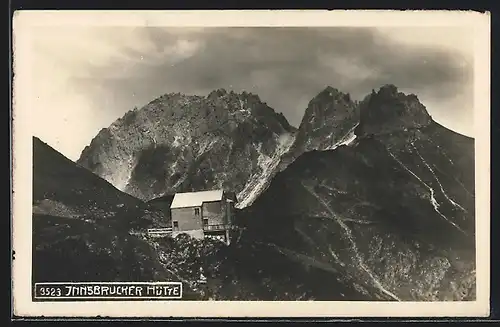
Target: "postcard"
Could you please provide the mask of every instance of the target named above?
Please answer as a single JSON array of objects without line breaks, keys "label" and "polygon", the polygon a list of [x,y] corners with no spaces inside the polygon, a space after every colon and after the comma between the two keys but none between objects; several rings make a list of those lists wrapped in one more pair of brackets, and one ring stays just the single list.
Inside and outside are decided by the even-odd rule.
[{"label": "postcard", "polygon": [[13,197],[12,226],[14,314],[21,317],[134,317],[138,318],[311,317],[472,317],[489,315],[490,245],[490,117],[490,13],[449,11],[20,11],[13,17]]}]

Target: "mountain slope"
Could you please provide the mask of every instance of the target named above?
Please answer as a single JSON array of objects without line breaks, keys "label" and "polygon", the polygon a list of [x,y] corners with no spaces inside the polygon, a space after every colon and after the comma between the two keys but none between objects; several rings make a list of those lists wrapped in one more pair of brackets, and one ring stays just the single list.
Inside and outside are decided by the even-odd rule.
[{"label": "mountain slope", "polygon": [[412,94],[408,95],[398,91],[396,86],[389,84],[381,87],[378,92],[372,91],[360,104],[360,122],[356,132],[358,135],[381,134],[428,126],[432,122],[432,118],[428,113],[424,105],[420,103],[416,95]]},{"label": "mountain slope", "polygon": [[289,125],[285,118],[261,101],[258,96],[244,92],[239,94],[221,89],[212,92],[207,96],[190,96],[179,94],[167,94],[151,102],[140,110],[131,111],[108,128],[101,131],[83,151],[78,163],[104,178],[121,190],[145,200],[181,191],[190,191],[204,189],[223,188],[236,193],[244,191],[238,198],[244,198],[251,190],[244,190],[246,184],[251,183],[267,170],[270,159],[290,145],[295,129]]},{"label": "mountain slope", "polygon": [[294,137],[286,139],[271,158],[266,158],[266,168],[263,173],[245,186],[245,197],[240,196],[237,208],[244,208],[252,204],[259,195],[266,189],[273,178],[277,173],[283,170],[298,157],[305,152],[316,150],[320,150],[333,149],[342,144],[350,143],[355,137],[354,130],[358,126],[359,114],[358,103],[352,100],[349,94],[346,94],[328,85],[324,90],[319,93],[309,102],[300,125]]},{"label": "mountain slope", "polygon": [[[33,282],[70,281],[175,281],[182,280],[174,273],[169,271],[156,252],[148,243],[130,234],[131,231],[142,231],[146,228],[165,226],[166,219],[162,214],[140,200],[120,191],[104,180],[66,158],[34,136],[33,145]],[[199,299],[201,295],[185,285],[184,294],[186,299]]]},{"label": "mountain slope", "polygon": [[[275,177],[268,188],[250,207],[243,209],[239,221],[246,228],[247,238],[260,242],[272,244],[287,251],[291,260],[315,263],[340,272],[344,283],[358,286],[362,293],[374,299],[387,300],[449,300],[474,299],[475,289],[474,140],[452,132],[432,121],[415,96],[403,96],[389,85],[390,96],[384,87],[372,97],[385,97],[384,101],[376,100],[361,106],[360,120],[355,139],[347,145],[342,145],[332,150],[307,152],[303,154]],[[380,120],[388,113],[390,120]],[[396,114],[389,112],[390,108],[397,110]],[[332,289],[332,297],[338,296]]]},{"label": "mountain slope", "polygon": [[163,270],[157,261],[150,259],[155,257],[155,253],[147,245],[132,236],[112,230],[99,224],[91,223],[72,218],[42,215],[35,214],[33,218],[34,236],[33,244],[34,252],[34,279],[38,281],[140,281],[161,280],[166,280],[172,276]]},{"label": "mountain slope", "polygon": [[98,221],[121,230],[142,229],[164,225],[165,217],[158,211],[138,199],[120,191],[106,181],[100,178],[84,168],[80,167],[37,138],[33,136],[33,212],[39,214],[77,218],[94,222]]},{"label": "mountain slope", "polygon": [[[208,240],[197,240],[191,239],[185,235],[180,235],[173,240],[169,238],[159,239],[148,239],[159,254],[162,261],[169,270],[176,273],[193,289],[203,294],[203,300],[266,300],[270,301],[283,300],[341,300],[345,299],[356,300],[370,300],[370,297],[357,290],[355,285],[345,284],[340,281],[340,276],[333,278],[338,273],[333,270],[320,265],[312,261],[305,265],[301,262],[290,260],[286,251],[273,245],[255,241],[244,237],[235,237],[238,241],[226,246],[219,242]],[[206,284],[199,284],[200,268],[207,280]],[[338,292],[332,294],[332,288]]]}]

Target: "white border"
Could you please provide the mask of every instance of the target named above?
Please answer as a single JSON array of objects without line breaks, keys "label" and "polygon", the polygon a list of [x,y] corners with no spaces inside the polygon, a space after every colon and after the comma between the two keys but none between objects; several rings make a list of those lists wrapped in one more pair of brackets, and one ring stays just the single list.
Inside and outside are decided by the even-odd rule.
[{"label": "white border", "polygon": [[[87,317],[103,316],[114,317],[167,317],[171,316],[202,317],[354,317],[362,316],[379,317],[415,317],[419,316],[436,317],[485,316],[489,315],[490,245],[490,115],[490,15],[473,12],[445,11],[179,11],[172,12],[145,11],[17,11],[13,23],[15,56],[14,60],[15,70],[13,116],[13,173],[13,249],[16,253],[13,268],[14,314],[20,316]],[[474,69],[475,91],[476,200],[477,300],[473,302],[332,302],[229,301],[211,302],[194,301],[180,302],[148,301],[57,303],[31,302],[31,246],[32,142],[29,97],[22,97],[23,92],[31,92],[30,69],[30,29],[43,25],[69,26],[90,24],[104,26],[167,26],[178,27],[239,26],[460,26],[468,26],[475,31],[475,65]]]}]

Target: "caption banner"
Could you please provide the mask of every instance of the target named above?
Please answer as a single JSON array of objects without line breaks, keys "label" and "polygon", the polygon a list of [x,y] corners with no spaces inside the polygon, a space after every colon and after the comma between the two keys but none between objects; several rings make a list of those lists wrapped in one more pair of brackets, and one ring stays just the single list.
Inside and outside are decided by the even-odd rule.
[{"label": "caption banner", "polygon": [[60,282],[56,283],[50,282],[46,283],[35,283],[34,292],[34,299],[37,300],[156,300],[182,299],[182,282]]}]

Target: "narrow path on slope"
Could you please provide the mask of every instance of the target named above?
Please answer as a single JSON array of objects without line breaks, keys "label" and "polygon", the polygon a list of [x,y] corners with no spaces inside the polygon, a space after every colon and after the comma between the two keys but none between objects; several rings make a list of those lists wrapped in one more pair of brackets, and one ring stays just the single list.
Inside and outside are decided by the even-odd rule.
[{"label": "narrow path on slope", "polygon": [[296,262],[313,267],[326,271],[334,273],[338,273],[338,271],[330,265],[326,263],[318,261],[314,258],[301,253],[285,248],[284,248],[272,243],[257,242],[255,243],[271,247],[275,249],[282,254]]},{"label": "narrow path on slope", "polygon": [[304,188],[322,204],[332,217],[339,225],[344,231],[347,238],[351,244],[351,248],[355,258],[360,268],[365,271],[372,281],[375,287],[393,299],[397,301],[402,301],[396,295],[386,289],[372,272],[365,264],[363,259],[358,249],[353,235],[351,230],[336,214],[325,201],[322,197],[321,197],[312,189],[308,186],[303,183],[301,183]]},{"label": "narrow path on slope", "polygon": [[441,192],[448,201],[454,206],[460,209],[464,212],[467,212],[463,207],[448,196],[439,180],[434,171],[429,165],[419,152],[417,148],[415,146],[413,142],[411,144],[417,154],[428,169],[431,173],[438,184],[440,188]]},{"label": "narrow path on slope", "polygon": [[430,200],[432,205],[434,209],[438,214],[438,215],[457,229],[462,233],[467,236],[468,234],[461,228],[456,224],[449,219],[442,213],[440,212],[439,208],[439,204],[436,200],[434,196],[434,189],[431,187],[413,172],[396,157],[388,148],[384,146],[387,151],[392,158],[402,167],[409,173],[413,176],[429,190],[430,194]]},{"label": "narrow path on slope", "polygon": [[450,176],[442,171],[441,169],[434,164],[433,165],[434,169],[444,175],[450,177],[459,184],[462,188],[470,197],[475,198],[475,195],[468,189],[467,188],[456,176]]}]

